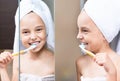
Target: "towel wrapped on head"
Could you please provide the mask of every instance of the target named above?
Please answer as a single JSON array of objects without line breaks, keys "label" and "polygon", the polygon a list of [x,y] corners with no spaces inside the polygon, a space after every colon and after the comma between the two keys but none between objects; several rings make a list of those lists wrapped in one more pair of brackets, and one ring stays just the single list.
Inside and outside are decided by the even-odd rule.
[{"label": "towel wrapped on head", "polygon": [[[85,4],[83,9],[84,9],[87,14],[94,22],[100,30],[106,39],[109,43],[112,43],[113,39],[120,33],[120,0],[88,0]],[[116,49],[115,49],[120,55],[120,35],[119,35],[116,41],[118,42],[116,45]]]},{"label": "towel wrapped on head", "polygon": [[19,30],[20,32],[19,28],[20,30],[19,25],[19,21],[27,14],[32,11],[41,17],[41,18],[45,24],[47,33],[47,46],[50,50],[54,51],[54,26],[50,11],[47,5],[41,0],[22,0],[20,3],[20,5],[17,9],[15,17],[15,22],[16,28],[15,32],[14,45],[14,49],[13,47],[14,52],[17,52],[22,49],[26,49],[25,48],[22,44],[20,39],[20,35]]}]

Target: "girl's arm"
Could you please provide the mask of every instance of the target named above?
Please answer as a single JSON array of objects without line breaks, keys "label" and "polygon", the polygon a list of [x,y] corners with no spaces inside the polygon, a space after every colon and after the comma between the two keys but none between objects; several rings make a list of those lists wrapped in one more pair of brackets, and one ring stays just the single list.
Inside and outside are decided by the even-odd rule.
[{"label": "girl's arm", "polygon": [[117,73],[116,68],[110,57],[105,53],[99,53],[97,54],[96,54],[94,58],[96,63],[101,66],[103,66],[107,74],[107,81],[117,81]]},{"label": "girl's arm", "polygon": [[14,57],[13,64],[13,72],[12,81],[20,81],[18,80],[19,78],[19,66],[18,68],[19,64],[18,57],[16,57],[18,56]]},{"label": "girl's arm", "polygon": [[107,81],[117,81],[117,72],[111,72],[113,73],[108,73],[107,76]]},{"label": "girl's arm", "polygon": [[76,69],[77,77],[77,81],[82,81],[80,79],[81,75],[80,71],[81,73],[80,69],[80,65],[79,60],[80,59],[76,60]]},{"label": "girl's arm", "polygon": [[1,77],[1,81],[10,81],[7,70],[6,68],[2,68],[4,69],[0,69]]},{"label": "girl's arm", "polygon": [[13,60],[13,66],[13,70],[12,81],[18,81],[18,61],[15,57],[14,60],[13,59],[13,58],[14,57],[10,54],[12,53],[6,52],[4,52],[0,54],[0,69],[1,81],[10,81],[10,79],[8,75],[7,68],[8,65],[12,60]]},{"label": "girl's arm", "polygon": [[13,58],[10,52],[4,52],[0,54],[0,69],[1,81],[10,81],[10,79],[8,75],[7,68],[8,64],[13,60]]}]

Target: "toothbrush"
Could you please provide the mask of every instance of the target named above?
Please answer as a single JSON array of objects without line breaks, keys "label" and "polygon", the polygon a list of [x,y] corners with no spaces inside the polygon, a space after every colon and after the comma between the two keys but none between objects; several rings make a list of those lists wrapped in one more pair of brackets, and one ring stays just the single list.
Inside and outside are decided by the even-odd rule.
[{"label": "toothbrush", "polygon": [[36,44],[32,44],[30,47],[24,50],[19,51],[21,52],[13,53],[12,56],[18,56],[16,55],[22,54],[30,50],[35,48],[36,46]]},{"label": "toothbrush", "polygon": [[96,56],[95,55],[95,54],[85,49],[85,45],[83,44],[79,45],[79,46],[81,49],[82,53],[87,54],[92,57]]}]

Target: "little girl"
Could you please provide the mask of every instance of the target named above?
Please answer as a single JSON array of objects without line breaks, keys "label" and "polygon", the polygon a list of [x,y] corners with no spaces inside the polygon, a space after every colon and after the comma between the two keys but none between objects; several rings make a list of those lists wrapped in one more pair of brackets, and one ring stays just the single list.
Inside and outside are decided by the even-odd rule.
[{"label": "little girl", "polygon": [[[94,53],[95,55],[96,56],[92,57],[86,54],[79,57],[76,62],[77,76],[77,80],[80,81],[120,81],[120,62],[120,56],[110,48],[109,44],[115,37],[120,30],[120,25],[119,27],[120,22],[118,17],[119,17],[118,9],[120,8],[117,4],[118,3],[117,0],[116,1],[116,2],[110,2],[108,5],[109,0],[88,0],[85,5],[78,18],[78,24],[79,32],[77,38],[79,39],[80,43],[84,44],[86,49]],[[115,5],[113,11],[110,6],[114,3]]]},{"label": "little girl", "polygon": [[[18,31],[20,30],[20,39],[22,43],[22,44],[25,48],[29,48],[32,44],[36,44],[36,46],[35,48],[30,50],[26,53],[22,55],[20,55],[20,60],[19,62],[18,56],[12,56],[12,54],[8,52],[4,52],[0,54],[0,66],[1,80],[4,81],[10,81],[7,71],[7,69],[6,69],[9,63],[13,60],[13,72],[12,81],[19,81],[17,80],[24,81],[55,81],[55,77],[54,75],[55,71],[54,52],[54,30],[51,15],[49,9],[45,3],[43,1],[39,0],[22,0],[20,3],[20,8],[19,7],[17,10],[15,18],[16,28],[16,33],[17,31],[16,38],[19,34]],[[20,14],[20,29],[19,27],[18,20],[19,22],[19,16]],[[20,78],[19,75],[19,71],[20,73]],[[20,12],[19,13],[19,8],[20,10]]]}]

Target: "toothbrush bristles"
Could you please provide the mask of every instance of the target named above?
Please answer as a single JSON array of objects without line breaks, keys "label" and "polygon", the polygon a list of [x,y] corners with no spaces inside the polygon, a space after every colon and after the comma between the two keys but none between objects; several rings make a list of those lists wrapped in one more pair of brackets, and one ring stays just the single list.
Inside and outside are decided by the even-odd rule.
[{"label": "toothbrush bristles", "polygon": [[93,57],[95,56],[93,53],[85,49],[85,45],[83,44],[79,45],[79,46],[81,49],[81,53],[83,54],[87,54]]},{"label": "toothbrush bristles", "polygon": [[82,55],[83,54],[86,54],[85,49],[84,51],[85,47],[85,44],[83,43],[82,42],[79,46],[81,50]]},{"label": "toothbrush bristles", "polygon": [[30,50],[35,48],[37,45],[36,44],[32,44],[28,49],[24,50],[26,52]]},{"label": "toothbrush bristles", "polygon": [[36,46],[36,44],[32,44],[30,47],[30,49],[34,49]]}]

